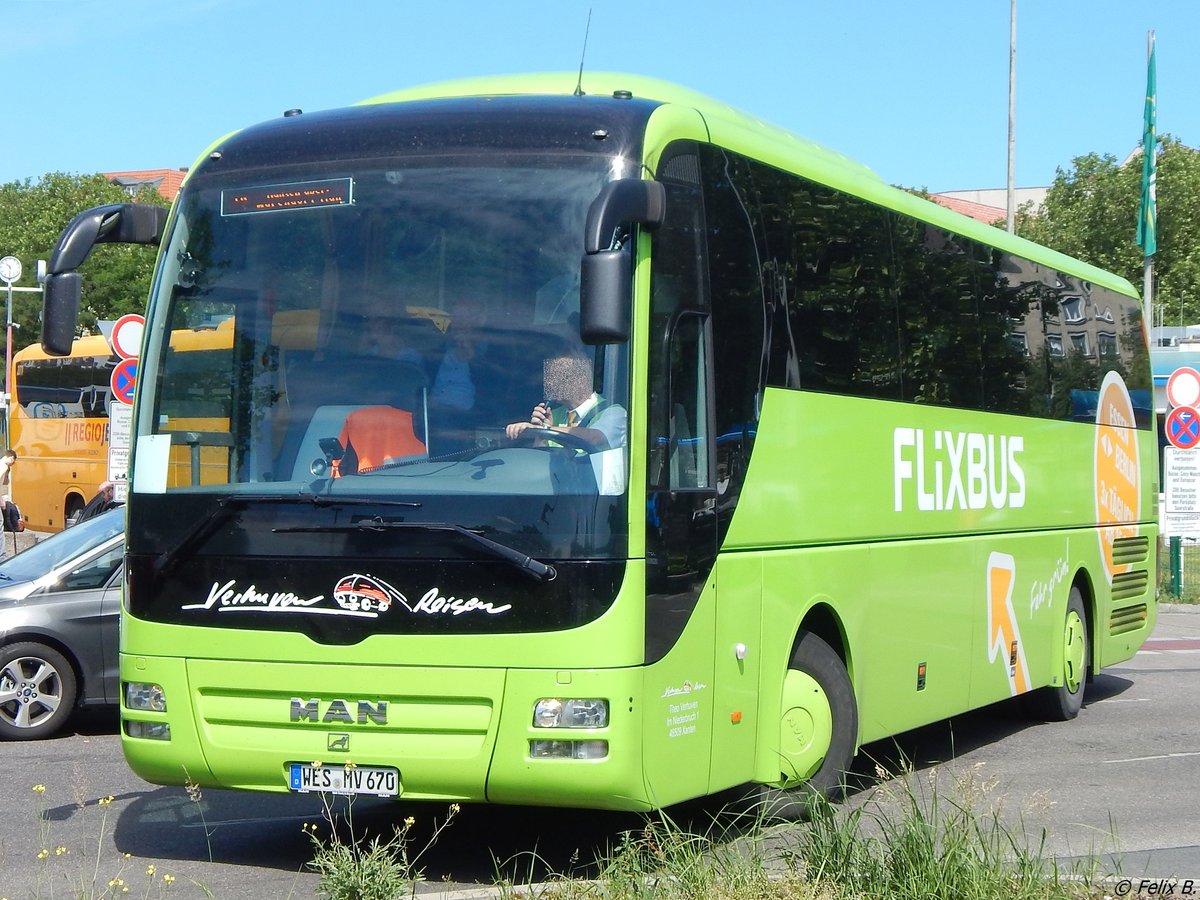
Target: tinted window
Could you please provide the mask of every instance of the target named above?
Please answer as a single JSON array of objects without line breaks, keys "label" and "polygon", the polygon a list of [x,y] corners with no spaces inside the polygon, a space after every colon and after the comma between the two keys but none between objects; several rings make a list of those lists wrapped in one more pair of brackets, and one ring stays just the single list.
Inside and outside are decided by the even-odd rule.
[{"label": "tinted window", "polygon": [[755,405],[763,385],[1069,420],[1094,421],[1097,391],[1106,371],[1118,371],[1132,392],[1141,428],[1150,424],[1150,383],[1139,305],[1135,299],[756,162],[710,148],[705,151],[707,228],[712,265],[718,413]]},{"label": "tinted window", "polygon": [[110,379],[117,357],[65,357],[56,359],[30,360],[18,364],[16,368],[16,387],[17,401],[28,416],[36,418],[108,417],[107,404],[110,397]]}]

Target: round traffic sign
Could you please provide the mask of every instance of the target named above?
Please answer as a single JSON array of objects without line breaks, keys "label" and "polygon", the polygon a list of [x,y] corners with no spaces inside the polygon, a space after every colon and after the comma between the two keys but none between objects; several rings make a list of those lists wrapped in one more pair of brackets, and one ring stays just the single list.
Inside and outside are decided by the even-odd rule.
[{"label": "round traffic sign", "polygon": [[1168,413],[1165,422],[1165,433],[1168,441],[1175,447],[1182,450],[1191,450],[1200,445],[1200,413],[1197,409],[1190,406],[1177,406]]},{"label": "round traffic sign", "polygon": [[138,314],[127,314],[118,318],[113,326],[111,341],[115,353],[123,359],[130,359],[135,358],[139,355],[145,323],[144,317]]},{"label": "round traffic sign", "polygon": [[123,359],[115,366],[110,379],[110,385],[114,398],[125,404],[132,404],[136,383],[138,362],[136,358]]},{"label": "round traffic sign", "polygon": [[1166,387],[1167,398],[1172,407],[1194,407],[1200,404],[1200,373],[1194,368],[1185,366],[1175,369],[1168,379]]}]

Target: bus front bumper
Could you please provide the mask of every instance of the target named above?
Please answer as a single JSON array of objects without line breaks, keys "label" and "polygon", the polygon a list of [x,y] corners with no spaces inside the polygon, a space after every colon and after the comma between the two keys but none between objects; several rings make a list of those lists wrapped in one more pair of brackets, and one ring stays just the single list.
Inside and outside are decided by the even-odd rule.
[{"label": "bus front bumper", "polygon": [[[544,805],[631,810],[651,809],[641,771],[641,712],[633,699],[639,696],[643,669],[553,670],[290,664],[122,655],[122,745],[129,764],[138,775],[153,783],[288,792],[289,770],[294,763],[396,768],[404,799]],[[534,721],[535,704],[545,700],[604,701],[608,722],[602,726],[548,727]]]}]

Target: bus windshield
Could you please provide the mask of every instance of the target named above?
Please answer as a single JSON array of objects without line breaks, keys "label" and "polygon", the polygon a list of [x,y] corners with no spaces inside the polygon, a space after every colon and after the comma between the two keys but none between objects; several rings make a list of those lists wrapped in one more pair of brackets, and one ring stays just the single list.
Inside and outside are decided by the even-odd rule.
[{"label": "bus windshield", "polygon": [[[604,556],[624,552],[623,538],[612,534],[613,504],[623,507],[627,476],[628,359],[626,346],[586,347],[578,339],[579,266],[587,207],[620,165],[598,156],[493,155],[355,162],[198,175],[181,196],[152,297],[145,368],[156,379],[140,385],[134,493],[162,496],[163,515],[171,516],[171,497],[226,497],[252,506],[255,497],[306,496],[364,507],[406,501],[408,522],[448,523],[517,537],[506,543],[528,553]],[[232,331],[221,352],[181,353],[183,339],[209,330]],[[564,435],[528,426],[538,407],[547,424],[582,426]],[[546,516],[547,498],[560,498],[566,516]],[[325,528],[328,515],[296,527]]]}]

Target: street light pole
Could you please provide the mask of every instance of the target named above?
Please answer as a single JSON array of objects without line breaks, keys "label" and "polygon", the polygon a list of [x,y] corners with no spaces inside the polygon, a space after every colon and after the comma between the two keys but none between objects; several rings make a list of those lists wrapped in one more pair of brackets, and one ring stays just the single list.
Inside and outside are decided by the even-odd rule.
[{"label": "street light pole", "polygon": [[[5,281],[7,298],[6,303],[6,344],[3,403],[4,407],[4,440],[7,448],[9,419],[11,412],[12,388],[11,380],[12,376],[13,310],[13,291],[20,291],[41,293],[43,289],[40,283],[38,287],[14,287],[13,282],[18,281],[22,273],[22,265],[17,257],[5,256],[0,259],[0,280]],[[39,280],[40,282],[44,263],[39,260],[38,264]]]},{"label": "street light pole", "polygon": [[6,313],[6,357],[4,378],[5,382],[5,389],[4,394],[6,422],[12,391],[10,382],[11,378],[12,334],[12,303],[13,283],[21,278],[22,266],[20,260],[13,256],[4,256],[0,261],[0,280],[5,281],[7,294]]},{"label": "street light pole", "polygon": [[1006,221],[1007,231],[1012,234],[1015,230],[1015,166],[1014,162],[1015,150],[1015,90],[1016,24],[1017,0],[1011,0],[1010,5],[1009,89],[1008,104],[1008,138],[1007,161]]}]

